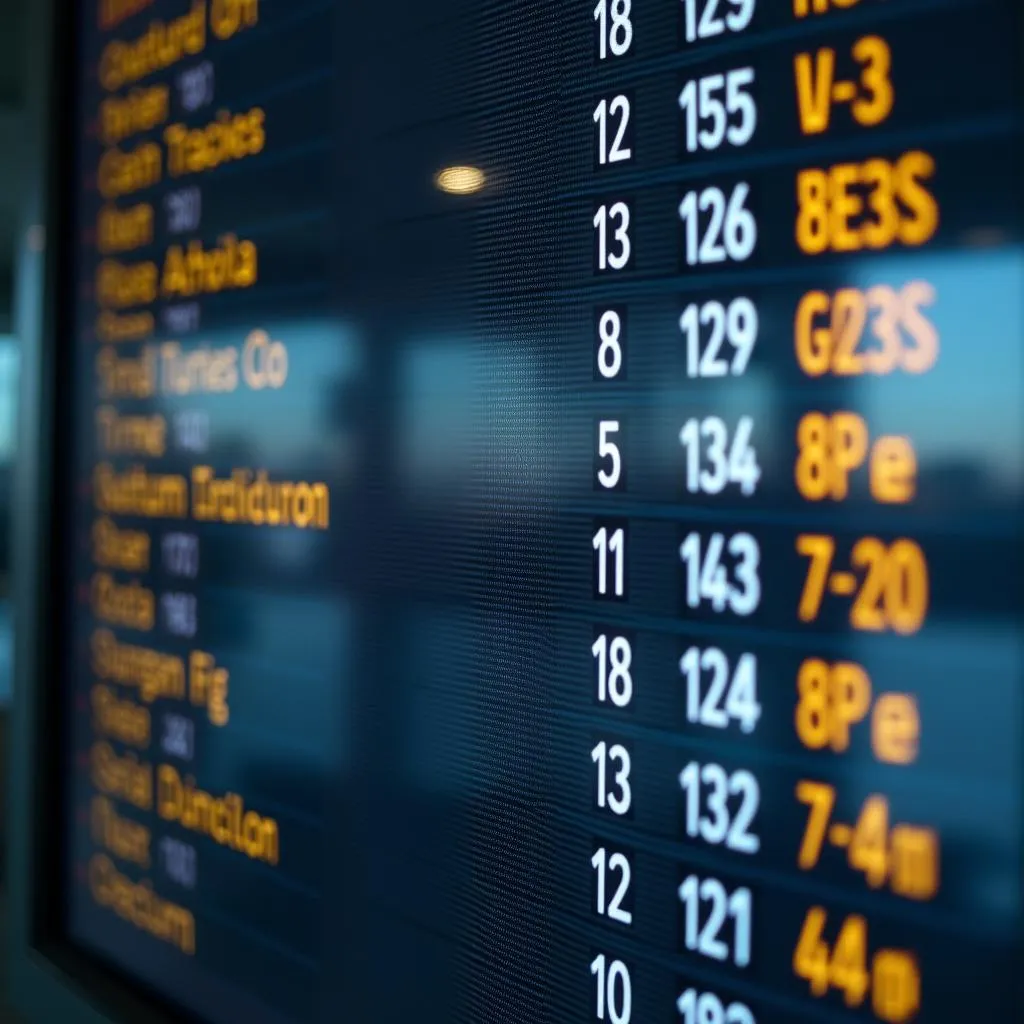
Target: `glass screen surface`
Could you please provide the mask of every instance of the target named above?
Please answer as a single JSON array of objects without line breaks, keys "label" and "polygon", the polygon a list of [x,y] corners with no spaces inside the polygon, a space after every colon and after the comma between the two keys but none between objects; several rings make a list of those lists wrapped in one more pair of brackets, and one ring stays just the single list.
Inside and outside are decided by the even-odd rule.
[{"label": "glass screen surface", "polygon": [[63,590],[68,626],[60,683],[68,763],[64,866],[69,937],[208,1024],[453,1021],[745,1024],[1013,1020],[1020,1014],[1023,396],[1019,6],[1006,0],[345,0],[91,0],[77,4],[76,145],[68,325],[57,352],[72,380]]}]

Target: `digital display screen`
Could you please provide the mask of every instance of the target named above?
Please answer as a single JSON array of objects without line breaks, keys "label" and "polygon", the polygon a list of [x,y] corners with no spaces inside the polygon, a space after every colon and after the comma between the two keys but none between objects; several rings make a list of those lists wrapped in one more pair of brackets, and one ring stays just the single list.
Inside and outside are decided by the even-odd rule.
[{"label": "digital display screen", "polygon": [[67,937],[203,1024],[333,1024],[337,1021],[682,1024],[1013,1021],[1021,1016],[1024,549],[1024,265],[1019,4],[1003,0],[84,0],[75,5],[75,158],[62,172],[75,200],[59,368],[73,380],[59,533],[68,555],[59,597],[70,625],[60,667],[61,718],[51,740],[67,750],[62,852]]}]

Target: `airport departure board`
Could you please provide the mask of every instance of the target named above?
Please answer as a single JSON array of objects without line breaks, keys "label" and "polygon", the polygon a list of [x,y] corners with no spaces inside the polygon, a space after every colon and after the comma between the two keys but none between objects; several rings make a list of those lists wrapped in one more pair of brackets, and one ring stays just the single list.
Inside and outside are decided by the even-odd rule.
[{"label": "airport departure board", "polygon": [[61,172],[73,206],[58,372],[72,378],[59,532],[67,639],[59,665],[65,772],[63,884],[67,937],[182,1014],[205,1024],[324,1024],[328,1022],[708,1024],[1013,1021],[1022,1015],[1022,823],[1024,819],[1024,263],[1019,4],[1002,0],[83,0],[75,4],[74,158]]}]

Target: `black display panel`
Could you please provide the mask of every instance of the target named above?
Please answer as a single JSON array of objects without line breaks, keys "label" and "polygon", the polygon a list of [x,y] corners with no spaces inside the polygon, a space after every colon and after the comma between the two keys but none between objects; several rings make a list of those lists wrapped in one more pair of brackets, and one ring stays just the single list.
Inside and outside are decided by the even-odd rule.
[{"label": "black display panel", "polygon": [[58,534],[66,625],[53,736],[66,752],[63,877],[66,935],[182,1014],[210,1024],[455,1021],[729,1024],[1020,1019],[1024,357],[1019,5],[1008,0],[390,0],[90,0],[76,4],[76,156],[65,177],[74,197],[72,274],[58,368],[73,378]]}]

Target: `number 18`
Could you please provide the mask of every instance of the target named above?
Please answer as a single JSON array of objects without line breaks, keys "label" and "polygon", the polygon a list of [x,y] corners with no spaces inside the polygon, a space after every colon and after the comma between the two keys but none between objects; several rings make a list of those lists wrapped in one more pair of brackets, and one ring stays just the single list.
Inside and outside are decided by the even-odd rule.
[{"label": "number 18", "polygon": [[611,56],[619,57],[625,55],[631,47],[633,36],[633,28],[630,16],[631,12],[631,0],[599,0],[594,12],[594,18],[599,27],[599,59],[604,60]]}]

